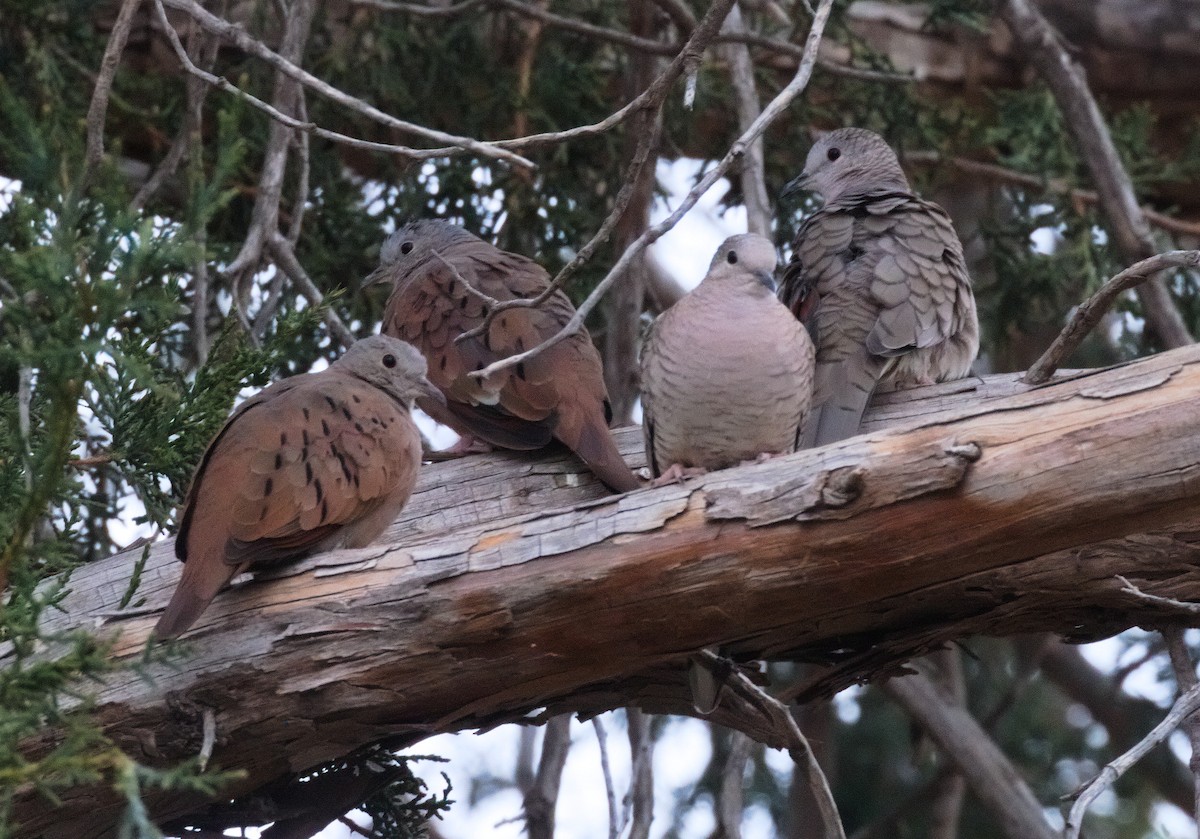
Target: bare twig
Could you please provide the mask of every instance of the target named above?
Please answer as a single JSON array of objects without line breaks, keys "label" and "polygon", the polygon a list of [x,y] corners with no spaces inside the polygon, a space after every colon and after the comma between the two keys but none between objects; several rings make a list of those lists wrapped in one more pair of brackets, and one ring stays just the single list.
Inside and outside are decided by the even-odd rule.
[{"label": "bare twig", "polygon": [[1078,839],[1083,819],[1090,804],[1143,757],[1155,746],[1166,739],[1181,723],[1200,708],[1200,683],[1191,687],[1180,695],[1164,719],[1132,748],[1106,765],[1098,776],[1080,792],[1067,817],[1064,832],[1064,839]]},{"label": "bare twig", "polygon": [[[557,274],[547,288],[536,297],[499,301],[489,300],[487,314],[479,325],[455,338],[459,342],[485,334],[492,322],[500,313],[509,309],[539,307],[560,290],[575,272],[590,259],[596,250],[606,242],[628,207],[640,184],[640,175],[657,138],[657,131],[645,130],[641,134],[629,164],[622,178],[622,185],[611,209],[596,233]],[[666,69],[631,105],[638,103],[638,110],[645,114],[647,125],[654,126],[671,85],[683,71],[691,59],[699,56],[719,30],[722,21],[734,4],[734,0],[715,0],[683,48]],[[578,329],[577,325],[573,330],[561,332],[544,345],[549,346]]]},{"label": "bare twig", "polygon": [[[726,684],[731,690],[730,701],[740,703],[747,713],[756,713],[767,718],[772,728],[786,744],[790,756],[797,766],[805,771],[810,789],[821,816],[825,834],[828,839],[845,839],[845,833],[832,791],[811,747],[790,709],[783,702],[769,694],[751,680],[742,669],[735,667],[729,671]],[[720,657],[708,650],[702,650],[694,655],[704,660],[710,668],[719,665]],[[827,0],[823,0],[821,8],[825,8]]]},{"label": "bare twig", "polygon": [[1017,770],[967,710],[953,703],[923,674],[888,679],[882,687],[934,741],[941,752],[953,762],[975,795],[993,815],[1004,834],[1012,839],[1057,839],[1046,820],[1041,805]]},{"label": "bare twig", "polygon": [[[1176,626],[1162,630],[1179,691],[1191,690],[1197,686],[1196,666],[1192,659],[1185,640],[1183,628]],[[1193,778],[1193,817],[1200,825],[1200,720],[1195,715],[1182,722],[1189,739],[1191,748],[1189,764]]]},{"label": "bare twig", "polygon": [[[261,168],[249,229],[238,254],[225,271],[233,287],[235,310],[251,340],[257,343],[261,338],[249,321],[249,304],[254,275],[258,270],[267,241],[278,231],[278,217],[289,152],[290,129],[278,121],[271,126]],[[285,26],[280,45],[280,58],[290,63],[298,63],[302,59],[316,9],[316,0],[293,0],[284,16]],[[283,113],[298,109],[297,100],[301,88],[296,80],[277,69],[271,105]],[[162,17],[165,26],[165,10]]]},{"label": "bare twig", "polygon": [[201,772],[205,770],[210,759],[216,742],[216,727],[215,714],[211,708],[205,707],[202,714],[202,743],[198,758],[198,765]]},{"label": "bare twig", "polygon": [[[770,237],[772,212],[765,181],[765,164],[762,136],[748,144],[740,173],[742,193],[747,213],[749,232]],[[761,107],[754,77],[754,66],[748,46],[742,43],[732,43],[722,48],[728,57],[731,80],[735,95],[739,130],[746,131],[760,113]],[[731,10],[725,22],[725,31],[736,34],[744,33],[745,29],[740,9],[736,4]]]},{"label": "bare twig", "polygon": [[636,708],[626,707],[627,731],[631,753],[631,773],[630,786],[624,801],[624,812],[622,821],[629,824],[628,839],[648,839],[653,816],[653,744],[649,716]]},{"label": "bare twig", "polygon": [[[1025,173],[996,164],[956,156],[946,157],[934,150],[909,152],[902,155],[905,162],[920,165],[931,165],[948,164],[968,174],[977,175],[996,181],[1024,187],[1033,190],[1063,195],[1075,203],[1094,205],[1099,203],[1100,197],[1096,191],[1072,187],[1061,179],[1049,179]],[[1172,233],[1200,237],[1200,223],[1175,218],[1143,205],[1142,211],[1148,221],[1155,226]]]},{"label": "bare twig", "polygon": [[104,53],[86,119],[87,132],[84,182],[89,178],[91,172],[104,156],[104,131],[109,97],[118,66],[132,27],[133,17],[142,0],[123,0]]},{"label": "bare twig", "polygon": [[[1122,163],[1104,118],[1088,86],[1083,70],[1069,52],[1062,38],[1030,0],[1003,0],[997,4],[998,12],[1051,91],[1097,188],[1101,206],[1108,219],[1116,246],[1124,261],[1131,262],[1151,257],[1157,249],[1146,218],[1141,211],[1131,180]],[[1163,282],[1152,281],[1140,287],[1138,293],[1144,311],[1147,328],[1166,349],[1185,346],[1193,341]]]},{"label": "bare twig", "polygon": [[609,839],[618,839],[623,829],[623,822],[618,806],[615,787],[613,780],[607,745],[607,735],[600,716],[592,717],[592,724],[595,732],[600,754],[601,767],[604,780],[608,807],[609,821]]},{"label": "bare twig", "polygon": [[1184,614],[1200,615],[1200,603],[1185,602],[1172,598],[1150,594],[1141,590],[1122,575],[1116,575],[1116,579],[1123,584],[1122,591],[1130,594],[1139,600],[1163,606],[1171,610]]},{"label": "bare twig", "polygon": [[[278,267],[284,271],[312,306],[321,306],[324,301],[319,290],[300,264],[289,242],[280,233],[276,232],[269,239],[268,244]],[[334,337],[346,348],[355,341],[354,335],[335,311],[328,307],[324,313],[324,318]]]},{"label": "bare twig", "polygon": [[561,715],[551,719],[546,725],[543,739],[542,754],[533,786],[524,799],[527,832],[530,839],[554,839],[555,813],[563,770],[570,747],[570,715]]},{"label": "bare twig", "polygon": [[1067,324],[1049,348],[1030,368],[1022,380],[1028,384],[1040,384],[1048,380],[1061,363],[1075,350],[1086,336],[1100,321],[1118,295],[1152,279],[1161,271],[1168,268],[1200,268],[1200,251],[1190,250],[1186,251],[1169,251],[1143,260],[1127,268],[1107,281],[1087,300],[1078,307]]},{"label": "bare twig", "polygon": [[668,217],[650,227],[629,246],[607,274],[583,302],[569,322],[554,336],[529,350],[497,361],[480,371],[470,374],[482,379],[501,370],[513,367],[576,332],[591,311],[619,277],[623,276],[630,263],[652,243],[673,227],[683,215],[691,209],[703,194],[727,172],[735,162],[742,159],[748,145],[765,131],[806,87],[811,76],[817,52],[832,5],[832,0],[822,0],[807,39],[805,55],[795,76],[766,107],[748,129],[739,137],[719,163],[708,171]]},{"label": "bare twig", "polygon": [[[390,128],[435,142],[446,144],[457,151],[469,151],[485,157],[502,160],[521,167],[535,168],[532,162],[496,144],[450,134],[402,120],[384,112],[314,76],[252,37],[239,27],[207,11],[194,0],[156,0],[184,13],[209,31],[227,40],[240,49],[266,62],[285,75],[344,107]],[[302,124],[283,115],[255,99],[253,103],[290,127],[311,131],[321,136],[366,148],[373,148],[419,159],[435,156],[444,156],[445,152],[435,153],[406,150],[402,147],[368,143],[321,130],[315,126]],[[211,83],[223,89],[233,91],[249,101],[254,98],[237,89],[226,80],[213,77],[209,74]]]}]

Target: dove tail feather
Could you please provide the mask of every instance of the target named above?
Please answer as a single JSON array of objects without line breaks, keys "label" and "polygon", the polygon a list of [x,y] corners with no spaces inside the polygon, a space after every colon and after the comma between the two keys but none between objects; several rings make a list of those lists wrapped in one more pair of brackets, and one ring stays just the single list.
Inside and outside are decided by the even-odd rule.
[{"label": "dove tail feather", "polygon": [[173,639],[187,631],[195,622],[223,587],[238,574],[240,566],[227,564],[222,560],[212,564],[217,567],[207,567],[200,560],[206,557],[195,557],[184,565],[183,575],[154,630],[155,636],[160,639]]},{"label": "dove tail feather", "polygon": [[600,411],[595,412],[595,416],[588,416],[579,411],[573,411],[568,414],[561,415],[554,435],[579,456],[600,480],[615,492],[628,492],[639,488],[640,484],[620,454],[607,426],[599,423]]},{"label": "dove tail feather", "polygon": [[870,356],[864,353],[835,364],[817,366],[818,392],[829,396],[813,410],[804,432],[805,447],[821,446],[854,436],[858,433],[863,415],[880,377],[885,370],[886,360]]}]

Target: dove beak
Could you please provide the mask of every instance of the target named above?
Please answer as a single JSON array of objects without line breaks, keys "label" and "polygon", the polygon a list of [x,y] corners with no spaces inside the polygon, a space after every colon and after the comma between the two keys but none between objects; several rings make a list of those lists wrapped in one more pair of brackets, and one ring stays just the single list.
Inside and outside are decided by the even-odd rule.
[{"label": "dove beak", "polygon": [[419,383],[421,396],[418,398],[422,400],[427,399],[437,403],[442,407],[446,407],[446,400],[444,395],[440,389],[425,377],[422,377]]},{"label": "dove beak", "polygon": [[365,288],[387,281],[390,277],[389,273],[384,265],[380,265],[363,280],[362,287]]},{"label": "dove beak", "polygon": [[804,171],[786,184],[780,194],[780,199],[788,199],[806,190],[809,176]]},{"label": "dove beak", "polygon": [[768,272],[764,270],[759,270],[753,272],[756,279],[773,294],[777,291],[777,284],[773,276]]}]

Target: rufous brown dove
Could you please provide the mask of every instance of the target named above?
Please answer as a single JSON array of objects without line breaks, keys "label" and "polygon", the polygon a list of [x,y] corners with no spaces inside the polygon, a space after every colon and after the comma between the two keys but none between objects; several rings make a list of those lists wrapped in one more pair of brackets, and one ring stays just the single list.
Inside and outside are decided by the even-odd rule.
[{"label": "rufous brown dove", "polygon": [[188,629],[222,588],[241,572],[337,547],[362,547],[376,539],[398,514],[413,490],[421,460],[421,437],[409,413],[416,398],[442,398],[426,377],[426,361],[414,347],[382,334],[356,342],[325,371],[295,376],[273,384],[238,407],[211,443],[199,464],[184,505],[174,551],[185,567],[177,587],[154,632],[158,638],[174,638]]},{"label": "rufous brown dove", "polygon": [[811,148],[802,174],[785,187],[785,196],[803,189],[815,190],[824,200],[824,205],[803,222],[793,241],[793,256],[783,272],[779,298],[808,326],[816,346],[815,403],[804,434],[804,446],[821,445],[855,435],[869,399],[880,381],[891,379],[900,387],[966,377],[978,350],[979,332],[975,303],[959,238],[943,208],[913,193],[893,151],[879,135],[863,129],[845,128],[824,134]]},{"label": "rufous brown dove", "polygon": [[393,289],[385,309],[382,331],[415,344],[429,361],[429,378],[445,395],[445,405],[417,403],[433,417],[465,436],[476,437],[501,448],[535,450],[557,439],[574,451],[607,486],[620,493],[640,486],[617,449],[607,425],[611,415],[600,358],[584,328],[524,362],[480,380],[470,375],[495,361],[535,347],[564,327],[576,311],[565,294],[557,291],[538,307],[503,310],[482,335],[456,340],[483,322],[489,310],[485,297],[500,301],[536,297],[548,288],[550,279],[545,270],[530,258],[498,249],[458,226],[439,220],[419,220],[405,225],[384,242],[379,267],[366,282],[391,282]]},{"label": "rufous brown dove", "polygon": [[641,357],[643,427],[647,459],[660,482],[705,470],[725,468],[761,456],[793,451],[811,402],[814,352],[808,333],[775,296],[773,273],[777,257],[772,243],[762,236],[747,234],[730,237],[718,248],[704,280],[657,319],[646,338]]}]

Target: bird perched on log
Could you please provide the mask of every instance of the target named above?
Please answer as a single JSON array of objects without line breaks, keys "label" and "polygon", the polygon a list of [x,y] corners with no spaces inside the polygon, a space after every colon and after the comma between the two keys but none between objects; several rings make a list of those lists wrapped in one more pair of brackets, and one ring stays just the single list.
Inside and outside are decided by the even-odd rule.
[{"label": "bird perched on log", "polygon": [[879,135],[863,129],[845,128],[824,134],[810,149],[803,172],[785,187],[783,197],[808,188],[823,197],[824,205],[801,224],[793,243],[793,256],[783,272],[779,298],[808,326],[816,346],[814,409],[804,435],[804,446],[822,445],[856,434],[866,405],[880,380],[892,380],[901,387],[966,377],[978,350],[979,332],[975,303],[959,239],[945,210],[913,193],[892,149]]},{"label": "bird perched on log", "polygon": [[641,355],[643,426],[647,460],[661,483],[707,470],[725,468],[760,456],[794,451],[811,400],[814,351],[808,333],[775,296],[773,273],[777,264],[774,245],[762,236],[747,234],[730,237],[719,247],[702,282],[653,322]]},{"label": "bird perched on log", "polygon": [[458,226],[439,220],[419,220],[405,225],[384,242],[379,267],[366,282],[391,282],[393,289],[385,308],[382,331],[416,345],[428,359],[430,380],[445,394],[445,404],[418,404],[432,416],[464,436],[458,450],[468,450],[472,437],[502,448],[533,451],[557,439],[578,455],[605,484],[618,493],[638,488],[638,481],[621,457],[607,425],[611,413],[599,355],[584,328],[525,361],[481,379],[470,375],[495,361],[531,349],[559,332],[576,312],[566,295],[557,290],[538,306],[512,308],[498,313],[481,335],[463,336],[483,324],[495,302],[536,298],[551,285],[547,272],[532,259],[497,248]]},{"label": "bird perched on log", "polygon": [[363,547],[377,538],[399,513],[413,491],[422,454],[420,434],[410,414],[415,398],[439,400],[442,396],[426,377],[426,361],[414,347],[382,334],[356,342],[325,371],[295,376],[273,384],[237,408],[211,443],[197,468],[183,510],[174,550],[185,566],[177,587],[154,632],[158,638],[174,638],[189,628],[221,589],[240,573],[336,547]]}]

